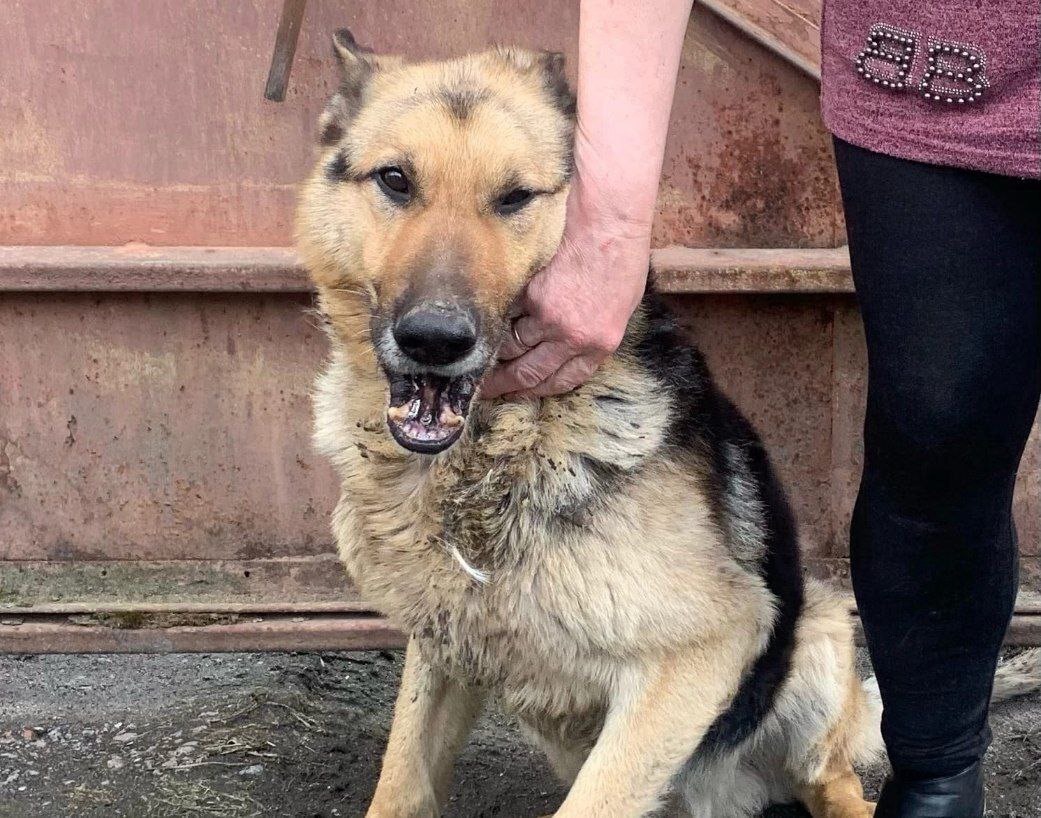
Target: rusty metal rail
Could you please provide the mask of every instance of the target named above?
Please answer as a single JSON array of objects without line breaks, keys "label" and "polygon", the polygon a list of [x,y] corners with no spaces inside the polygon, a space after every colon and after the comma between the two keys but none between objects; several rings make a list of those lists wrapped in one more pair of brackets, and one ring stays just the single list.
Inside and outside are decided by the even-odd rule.
[{"label": "rusty metal rail", "polygon": [[[231,292],[308,293],[312,288],[291,247],[161,247],[145,245],[128,245],[117,247],[57,246],[0,246],[0,292]],[[674,247],[653,250],[652,267],[662,291],[679,294],[744,293],[849,293],[853,291],[847,248],[801,249],[713,249]]]},{"label": "rusty metal rail", "polygon": [[773,0],[700,0],[701,4],[750,38],[817,81],[820,81],[820,6],[815,1],[806,5],[813,7],[802,12],[791,5]]}]

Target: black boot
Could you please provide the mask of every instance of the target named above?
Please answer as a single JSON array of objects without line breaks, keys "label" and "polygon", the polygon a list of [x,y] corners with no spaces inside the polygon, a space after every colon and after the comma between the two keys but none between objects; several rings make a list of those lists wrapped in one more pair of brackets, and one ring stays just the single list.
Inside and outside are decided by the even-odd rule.
[{"label": "black boot", "polygon": [[959,774],[944,778],[916,780],[906,780],[897,775],[887,781],[880,796],[874,818],[980,818],[984,815],[985,799],[982,762],[978,762]]}]

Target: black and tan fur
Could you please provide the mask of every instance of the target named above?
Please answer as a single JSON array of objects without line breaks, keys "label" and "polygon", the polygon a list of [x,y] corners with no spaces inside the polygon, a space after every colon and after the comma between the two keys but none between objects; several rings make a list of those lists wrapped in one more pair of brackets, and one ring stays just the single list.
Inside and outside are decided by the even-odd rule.
[{"label": "black and tan fur", "polygon": [[[752,816],[768,802],[800,799],[816,818],[862,818],[871,814],[852,766],[880,751],[878,703],[856,677],[850,619],[840,600],[822,585],[802,582],[793,517],[756,432],[714,385],[700,354],[679,333],[669,312],[650,294],[632,319],[621,347],[584,386],[567,395],[532,402],[474,402],[459,441],[437,456],[408,452],[387,432],[388,382],[393,404],[399,359],[386,330],[405,303],[442,297],[464,302],[479,316],[480,338],[471,362],[486,371],[508,327],[509,307],[532,273],[546,263],[560,242],[570,173],[574,106],[557,56],[502,49],[447,62],[415,63],[372,56],[342,32],[335,38],[345,82],[322,118],[320,159],[302,194],[298,242],[328,320],[333,356],[316,389],[316,440],[338,469],[343,491],[332,522],[343,561],[366,600],[411,634],[400,695],[370,818],[437,816],[447,793],[453,759],[487,696],[498,698],[571,786],[558,818],[636,818],[664,807],[671,816]],[[407,207],[387,202],[372,177],[385,165],[406,166],[417,190]],[[518,185],[537,193],[523,211],[502,217],[491,202]]]}]

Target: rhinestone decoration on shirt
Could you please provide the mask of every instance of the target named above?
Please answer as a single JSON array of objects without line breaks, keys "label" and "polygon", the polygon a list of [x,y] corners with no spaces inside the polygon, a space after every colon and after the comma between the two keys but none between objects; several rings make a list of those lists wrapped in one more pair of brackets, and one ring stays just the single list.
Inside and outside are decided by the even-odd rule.
[{"label": "rhinestone decoration on shirt", "polygon": [[973,103],[982,97],[989,85],[985,52],[976,45],[942,40],[930,37],[927,42],[926,66],[916,87],[910,78],[922,40],[920,32],[901,29],[886,23],[876,23],[870,27],[866,46],[855,58],[856,71],[861,78],[875,85],[900,93],[914,89],[923,99],[944,104],[960,104]]},{"label": "rhinestone decoration on shirt", "polygon": [[911,69],[920,38],[917,32],[902,30],[883,23],[877,23],[870,30],[866,48],[859,53],[855,60],[858,74],[864,79],[877,85],[902,92],[907,86],[907,77]]},{"label": "rhinestone decoration on shirt", "polygon": [[984,52],[976,46],[930,39],[928,49],[927,67],[918,88],[925,99],[943,103],[958,104],[972,103],[980,98],[989,84],[986,72],[986,58]]}]

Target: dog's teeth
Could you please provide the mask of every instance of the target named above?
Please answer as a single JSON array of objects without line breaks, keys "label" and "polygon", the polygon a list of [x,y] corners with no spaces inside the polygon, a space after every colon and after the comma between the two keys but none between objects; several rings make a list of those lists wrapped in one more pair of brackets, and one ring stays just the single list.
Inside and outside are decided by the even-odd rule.
[{"label": "dog's teeth", "polygon": [[460,425],[464,422],[464,418],[453,411],[447,409],[441,413],[439,421],[442,426],[454,428]]},{"label": "dog's teeth", "polygon": [[405,422],[413,417],[406,411],[406,407],[402,406],[389,406],[387,412],[388,417],[393,421],[400,424]]},{"label": "dog's teeth", "polygon": [[421,403],[418,398],[413,400],[409,406],[407,418],[408,420],[412,420],[416,418],[420,411]]}]

